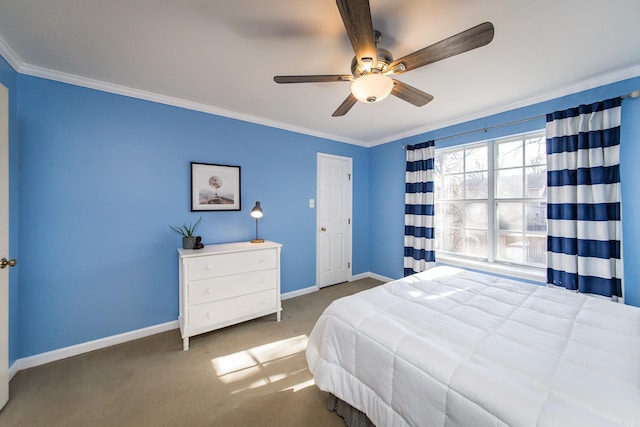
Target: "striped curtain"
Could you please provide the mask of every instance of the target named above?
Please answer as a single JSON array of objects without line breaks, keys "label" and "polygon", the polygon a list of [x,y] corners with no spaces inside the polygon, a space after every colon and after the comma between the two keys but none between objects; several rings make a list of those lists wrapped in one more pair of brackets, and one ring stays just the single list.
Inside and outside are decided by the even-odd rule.
[{"label": "striped curtain", "polygon": [[420,144],[407,146],[406,163],[405,219],[404,254],[404,276],[420,272],[435,266],[434,214],[433,181],[435,145],[435,141],[429,141]]},{"label": "striped curtain", "polygon": [[548,284],[582,292],[608,296],[622,296],[621,223],[621,207],[619,163],[621,97],[547,114],[546,134],[548,195],[547,280]]}]

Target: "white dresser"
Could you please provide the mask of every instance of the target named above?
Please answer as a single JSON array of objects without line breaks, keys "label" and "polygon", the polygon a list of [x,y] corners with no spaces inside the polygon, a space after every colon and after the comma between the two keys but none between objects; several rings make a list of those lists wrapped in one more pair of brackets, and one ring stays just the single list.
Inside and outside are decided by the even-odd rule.
[{"label": "white dresser", "polygon": [[280,284],[280,253],[282,244],[266,241],[262,243],[241,242],[206,246],[201,250],[179,249],[179,321],[185,352],[189,347],[189,337],[273,313],[277,313],[277,321],[280,321],[281,313]]}]

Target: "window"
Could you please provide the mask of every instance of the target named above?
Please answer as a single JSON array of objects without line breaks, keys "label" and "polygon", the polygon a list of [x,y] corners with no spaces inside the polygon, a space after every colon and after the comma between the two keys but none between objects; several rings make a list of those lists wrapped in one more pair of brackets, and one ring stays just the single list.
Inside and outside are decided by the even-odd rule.
[{"label": "window", "polygon": [[461,258],[484,261],[489,263],[544,267],[546,262],[546,152],[544,131],[532,134],[436,150],[434,181],[436,248],[439,253]]}]

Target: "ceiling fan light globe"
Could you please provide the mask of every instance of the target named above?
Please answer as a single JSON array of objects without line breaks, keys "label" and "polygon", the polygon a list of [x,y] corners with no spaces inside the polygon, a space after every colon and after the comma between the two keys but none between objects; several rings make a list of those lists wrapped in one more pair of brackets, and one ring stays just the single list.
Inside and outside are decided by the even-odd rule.
[{"label": "ceiling fan light globe", "polygon": [[376,73],[363,75],[353,80],[351,86],[351,91],[354,97],[359,101],[365,103],[369,103],[378,102],[386,98],[391,92],[394,86],[393,81],[389,76]]}]

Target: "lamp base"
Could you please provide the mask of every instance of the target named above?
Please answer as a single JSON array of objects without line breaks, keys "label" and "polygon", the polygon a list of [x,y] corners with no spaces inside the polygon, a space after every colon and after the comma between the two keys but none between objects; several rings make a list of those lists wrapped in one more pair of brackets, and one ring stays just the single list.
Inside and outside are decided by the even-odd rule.
[{"label": "lamp base", "polygon": [[253,239],[252,238],[251,243],[264,243],[265,240],[263,239]]}]

